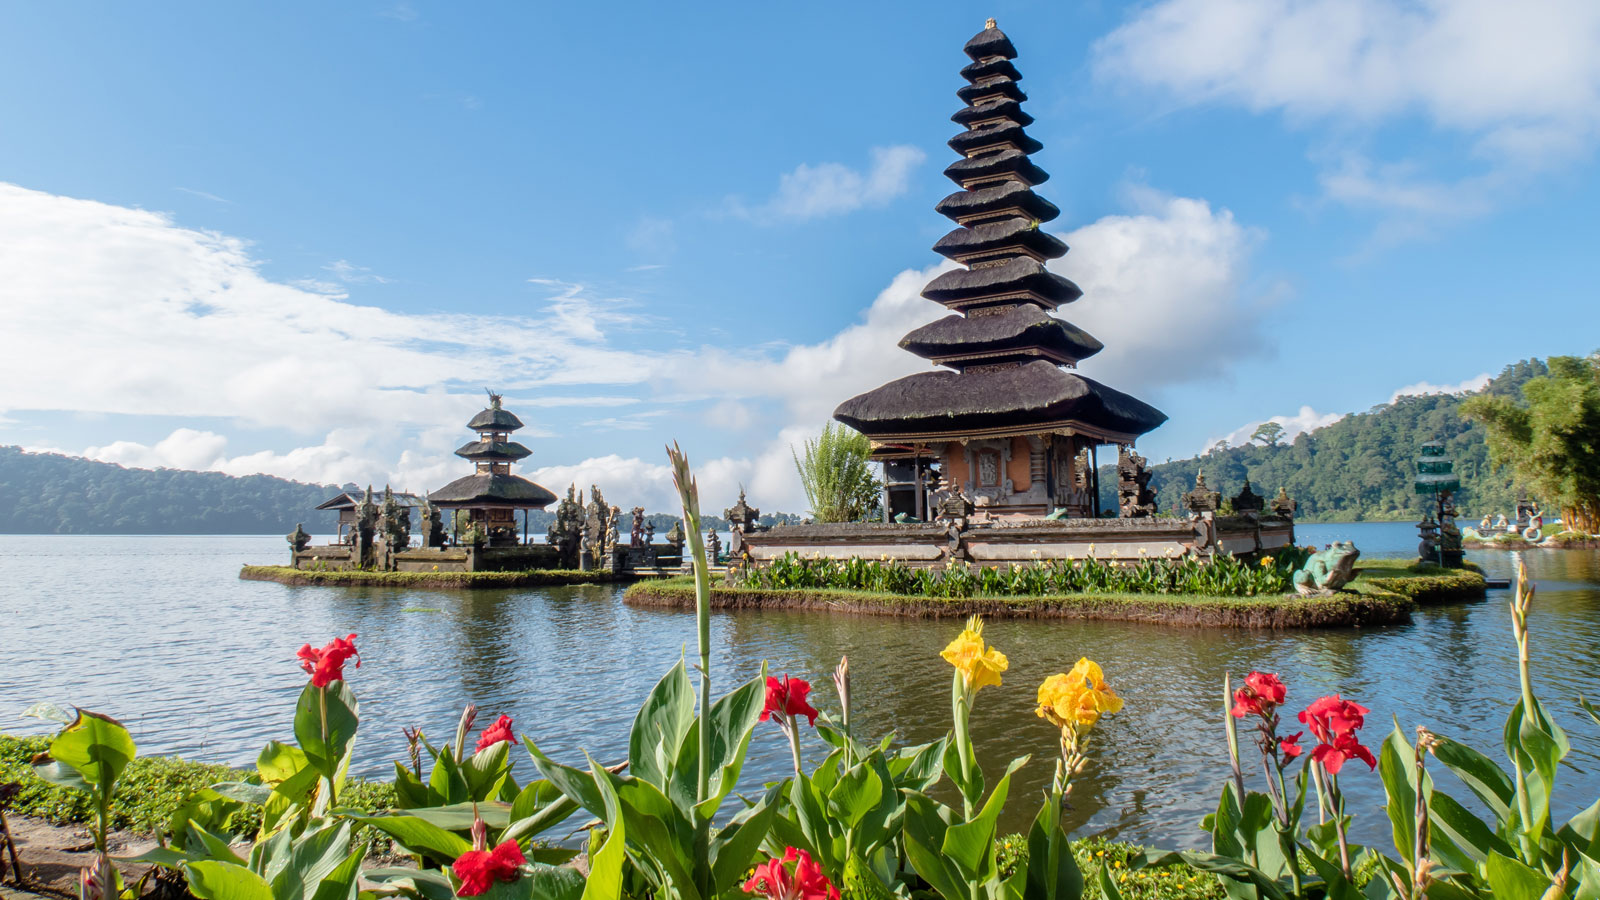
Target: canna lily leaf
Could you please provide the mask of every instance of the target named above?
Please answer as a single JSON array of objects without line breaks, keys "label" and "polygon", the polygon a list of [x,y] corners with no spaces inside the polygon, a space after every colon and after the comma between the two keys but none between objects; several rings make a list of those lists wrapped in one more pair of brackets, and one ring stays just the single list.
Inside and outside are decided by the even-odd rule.
[{"label": "canna lily leaf", "polygon": [[664,791],[668,788],[674,763],[679,758],[681,747],[695,718],[694,692],[683,660],[681,658],[655,686],[636,715],[629,737],[629,760],[632,776],[648,781]]},{"label": "canna lily leaf", "polygon": [[386,815],[366,816],[349,814],[351,820],[373,826],[387,834],[410,851],[420,854],[430,855],[441,860],[454,860],[473,848],[472,844],[460,835],[413,815]]},{"label": "canna lily leaf", "polygon": [[21,712],[18,717],[35,718],[58,723],[62,725],[69,725],[75,720],[75,715],[67,712],[64,708],[52,702],[46,701],[40,701],[31,705]]},{"label": "canna lily leaf", "polygon": [[202,861],[184,864],[183,868],[187,878],[189,892],[202,900],[275,900],[271,887],[258,875],[245,867],[218,861]]},{"label": "canna lily leaf", "polygon": [[1485,868],[1487,879],[1496,900],[1540,900],[1551,883],[1542,874],[1517,860],[1499,853],[1491,853]]},{"label": "canna lily leaf", "polygon": [[[300,695],[294,719],[294,734],[307,759],[329,780],[337,778],[355,736],[359,722],[359,701],[343,680],[337,680],[320,689],[308,683]],[[326,712],[326,734],[324,734],[324,708]]]},{"label": "canna lily leaf", "polygon": [[103,715],[80,709],[77,718],[52,741],[49,752],[50,758],[75,770],[85,783],[107,798],[111,797],[115,782],[125,767],[136,755],[136,746],[126,729],[117,721]]}]

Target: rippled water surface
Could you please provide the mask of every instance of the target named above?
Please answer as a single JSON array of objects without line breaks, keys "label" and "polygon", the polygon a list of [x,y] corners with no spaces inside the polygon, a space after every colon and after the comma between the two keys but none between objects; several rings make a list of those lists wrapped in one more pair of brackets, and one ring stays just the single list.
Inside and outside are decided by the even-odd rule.
[{"label": "rippled water surface", "polygon": [[[242,562],[276,562],[285,554],[282,537],[9,536],[0,541],[0,730],[41,730],[39,724],[11,717],[39,698],[76,704],[118,717],[132,729],[142,751],[248,765],[267,739],[288,737],[293,701],[304,682],[293,653],[303,643],[356,631],[364,665],[348,675],[363,704],[358,772],[381,777],[404,751],[401,726],[416,725],[443,739],[469,699],[490,716],[507,712],[559,759],[581,760],[580,747],[609,762],[624,759],[627,728],[643,695],[694,638],[694,615],[629,608],[612,587],[460,592],[296,587],[237,580]],[[1368,743],[1379,743],[1396,715],[1407,732],[1420,723],[1500,757],[1499,730],[1517,686],[1504,591],[1486,601],[1420,611],[1412,625],[1370,630],[1256,632],[1041,620],[994,621],[987,634],[1012,660],[1003,686],[982,692],[974,715],[981,760],[992,773],[1017,754],[1034,753],[1005,825],[1021,829],[1050,773],[1054,733],[1031,713],[1037,683],[1087,654],[1101,663],[1128,706],[1094,735],[1093,760],[1075,787],[1073,819],[1081,833],[1106,833],[1168,847],[1199,845],[1196,822],[1215,801],[1227,762],[1219,715],[1221,678],[1256,668],[1279,672],[1291,687],[1290,708],[1336,690],[1371,707]],[[806,613],[742,612],[715,616],[712,628],[717,693],[757,673],[760,663],[813,680],[820,708],[837,708],[826,674],[844,652],[851,657],[859,729],[872,735],[894,729],[908,742],[932,741],[948,728],[950,669],[937,655],[959,623]],[[1594,650],[1600,643],[1600,553],[1538,550],[1525,554],[1541,590],[1533,619],[1538,690],[1575,738],[1557,805],[1570,814],[1600,792],[1593,727],[1575,706],[1575,696],[1600,697]],[[1302,542],[1353,539],[1371,556],[1413,553],[1416,532],[1408,525],[1300,526]],[[788,752],[775,726],[762,725],[752,746],[746,786],[784,774]],[[1365,837],[1379,839],[1378,779],[1363,770],[1343,780],[1363,816]],[[1511,574],[1511,554],[1471,553],[1493,577]]]}]

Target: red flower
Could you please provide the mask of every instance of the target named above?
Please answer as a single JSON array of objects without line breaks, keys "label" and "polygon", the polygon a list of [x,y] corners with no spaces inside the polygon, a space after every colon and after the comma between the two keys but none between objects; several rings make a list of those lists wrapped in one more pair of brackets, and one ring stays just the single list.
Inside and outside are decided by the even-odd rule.
[{"label": "red flower", "polygon": [[1364,716],[1371,710],[1356,703],[1344,699],[1337,695],[1320,698],[1299,714],[1299,721],[1309,726],[1314,736],[1323,743],[1332,743],[1336,737],[1342,734],[1350,734],[1364,726]]},{"label": "red flower", "polygon": [[1361,744],[1353,732],[1345,732],[1338,735],[1332,743],[1322,743],[1312,750],[1311,758],[1313,762],[1321,763],[1329,774],[1337,775],[1345,761],[1349,759],[1358,758],[1369,765],[1369,770],[1376,768],[1376,760],[1370,750]]},{"label": "red flower", "polygon": [[1276,674],[1253,671],[1245,678],[1245,685],[1234,692],[1234,705],[1231,711],[1234,717],[1242,718],[1249,714],[1267,718],[1276,707],[1282,705],[1286,696],[1286,688]]},{"label": "red flower", "polygon": [[[791,846],[787,848],[782,860],[774,858],[756,867],[752,876],[742,887],[747,893],[763,895],[771,900],[840,900],[839,890],[824,876],[820,865],[812,859],[808,852]],[[793,862],[793,867],[784,865]]]},{"label": "red flower", "polygon": [[495,881],[512,881],[517,878],[519,867],[527,861],[515,839],[505,841],[492,850],[473,849],[463,854],[453,864],[453,871],[462,884],[456,894],[463,897],[480,895],[488,891]]},{"label": "red flower", "polygon": [[477,743],[476,750],[481,751],[498,743],[503,742],[518,743],[512,730],[512,718],[506,715],[500,715],[495,722],[483,730]]},{"label": "red flower", "polygon": [[312,685],[319,688],[324,687],[334,681],[343,680],[343,664],[352,657],[356,659],[355,667],[360,668],[360,657],[353,642],[357,635],[352,633],[345,638],[336,638],[320,649],[314,649],[308,643],[299,650],[297,655],[301,662],[302,669],[312,676]]},{"label": "red flower", "polygon": [[806,697],[811,688],[809,682],[799,678],[785,677],[781,679],[768,676],[767,682],[765,705],[760,717],[761,722],[776,714],[782,719],[793,719],[802,715],[807,717],[811,725],[815,726],[815,720],[819,712],[808,704]]},{"label": "red flower", "polygon": [[1297,758],[1304,752],[1304,748],[1300,745],[1299,740],[1304,732],[1298,732],[1293,735],[1283,738],[1279,742],[1279,747],[1284,756],[1290,759]]}]

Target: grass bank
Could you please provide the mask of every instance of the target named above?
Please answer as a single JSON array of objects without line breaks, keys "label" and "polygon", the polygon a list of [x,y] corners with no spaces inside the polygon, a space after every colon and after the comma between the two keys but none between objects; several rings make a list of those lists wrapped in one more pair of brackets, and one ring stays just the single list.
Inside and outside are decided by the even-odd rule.
[{"label": "grass bank", "polygon": [[1401,595],[1422,606],[1445,604],[1485,598],[1486,581],[1479,567],[1469,562],[1464,569],[1446,569],[1430,563],[1421,563],[1413,559],[1374,559],[1359,561],[1354,587],[1358,590],[1365,586]]},{"label": "grass bank", "polygon": [[[849,613],[919,617],[962,617],[977,614],[993,617],[1032,618],[1071,618],[1197,626],[1260,628],[1363,627],[1408,622],[1414,604],[1406,596],[1371,583],[1328,598],[1304,598],[1293,595],[1262,597],[1099,593],[1050,596],[976,596],[961,598],[938,598],[838,589],[804,589],[782,590],[728,587],[719,579],[713,582],[711,606],[720,610],[767,609],[807,609]],[[692,577],[679,577],[635,584],[624,595],[625,602],[641,606],[692,609],[695,601]]]},{"label": "grass bank", "polygon": [[351,570],[304,570],[283,566],[264,566],[246,565],[240,570],[240,579],[266,581],[295,586],[368,586],[449,589],[557,586],[621,582],[634,580],[635,576],[591,571],[565,570],[538,570],[495,572],[394,572]]}]

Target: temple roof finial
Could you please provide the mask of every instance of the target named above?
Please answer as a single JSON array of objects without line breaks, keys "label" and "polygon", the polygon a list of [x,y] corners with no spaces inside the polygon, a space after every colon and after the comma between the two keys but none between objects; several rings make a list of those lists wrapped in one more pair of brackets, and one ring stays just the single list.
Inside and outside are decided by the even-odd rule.
[{"label": "temple roof finial", "polygon": [[993,29],[997,29],[997,20],[993,17],[986,18],[985,26],[985,30]]}]

